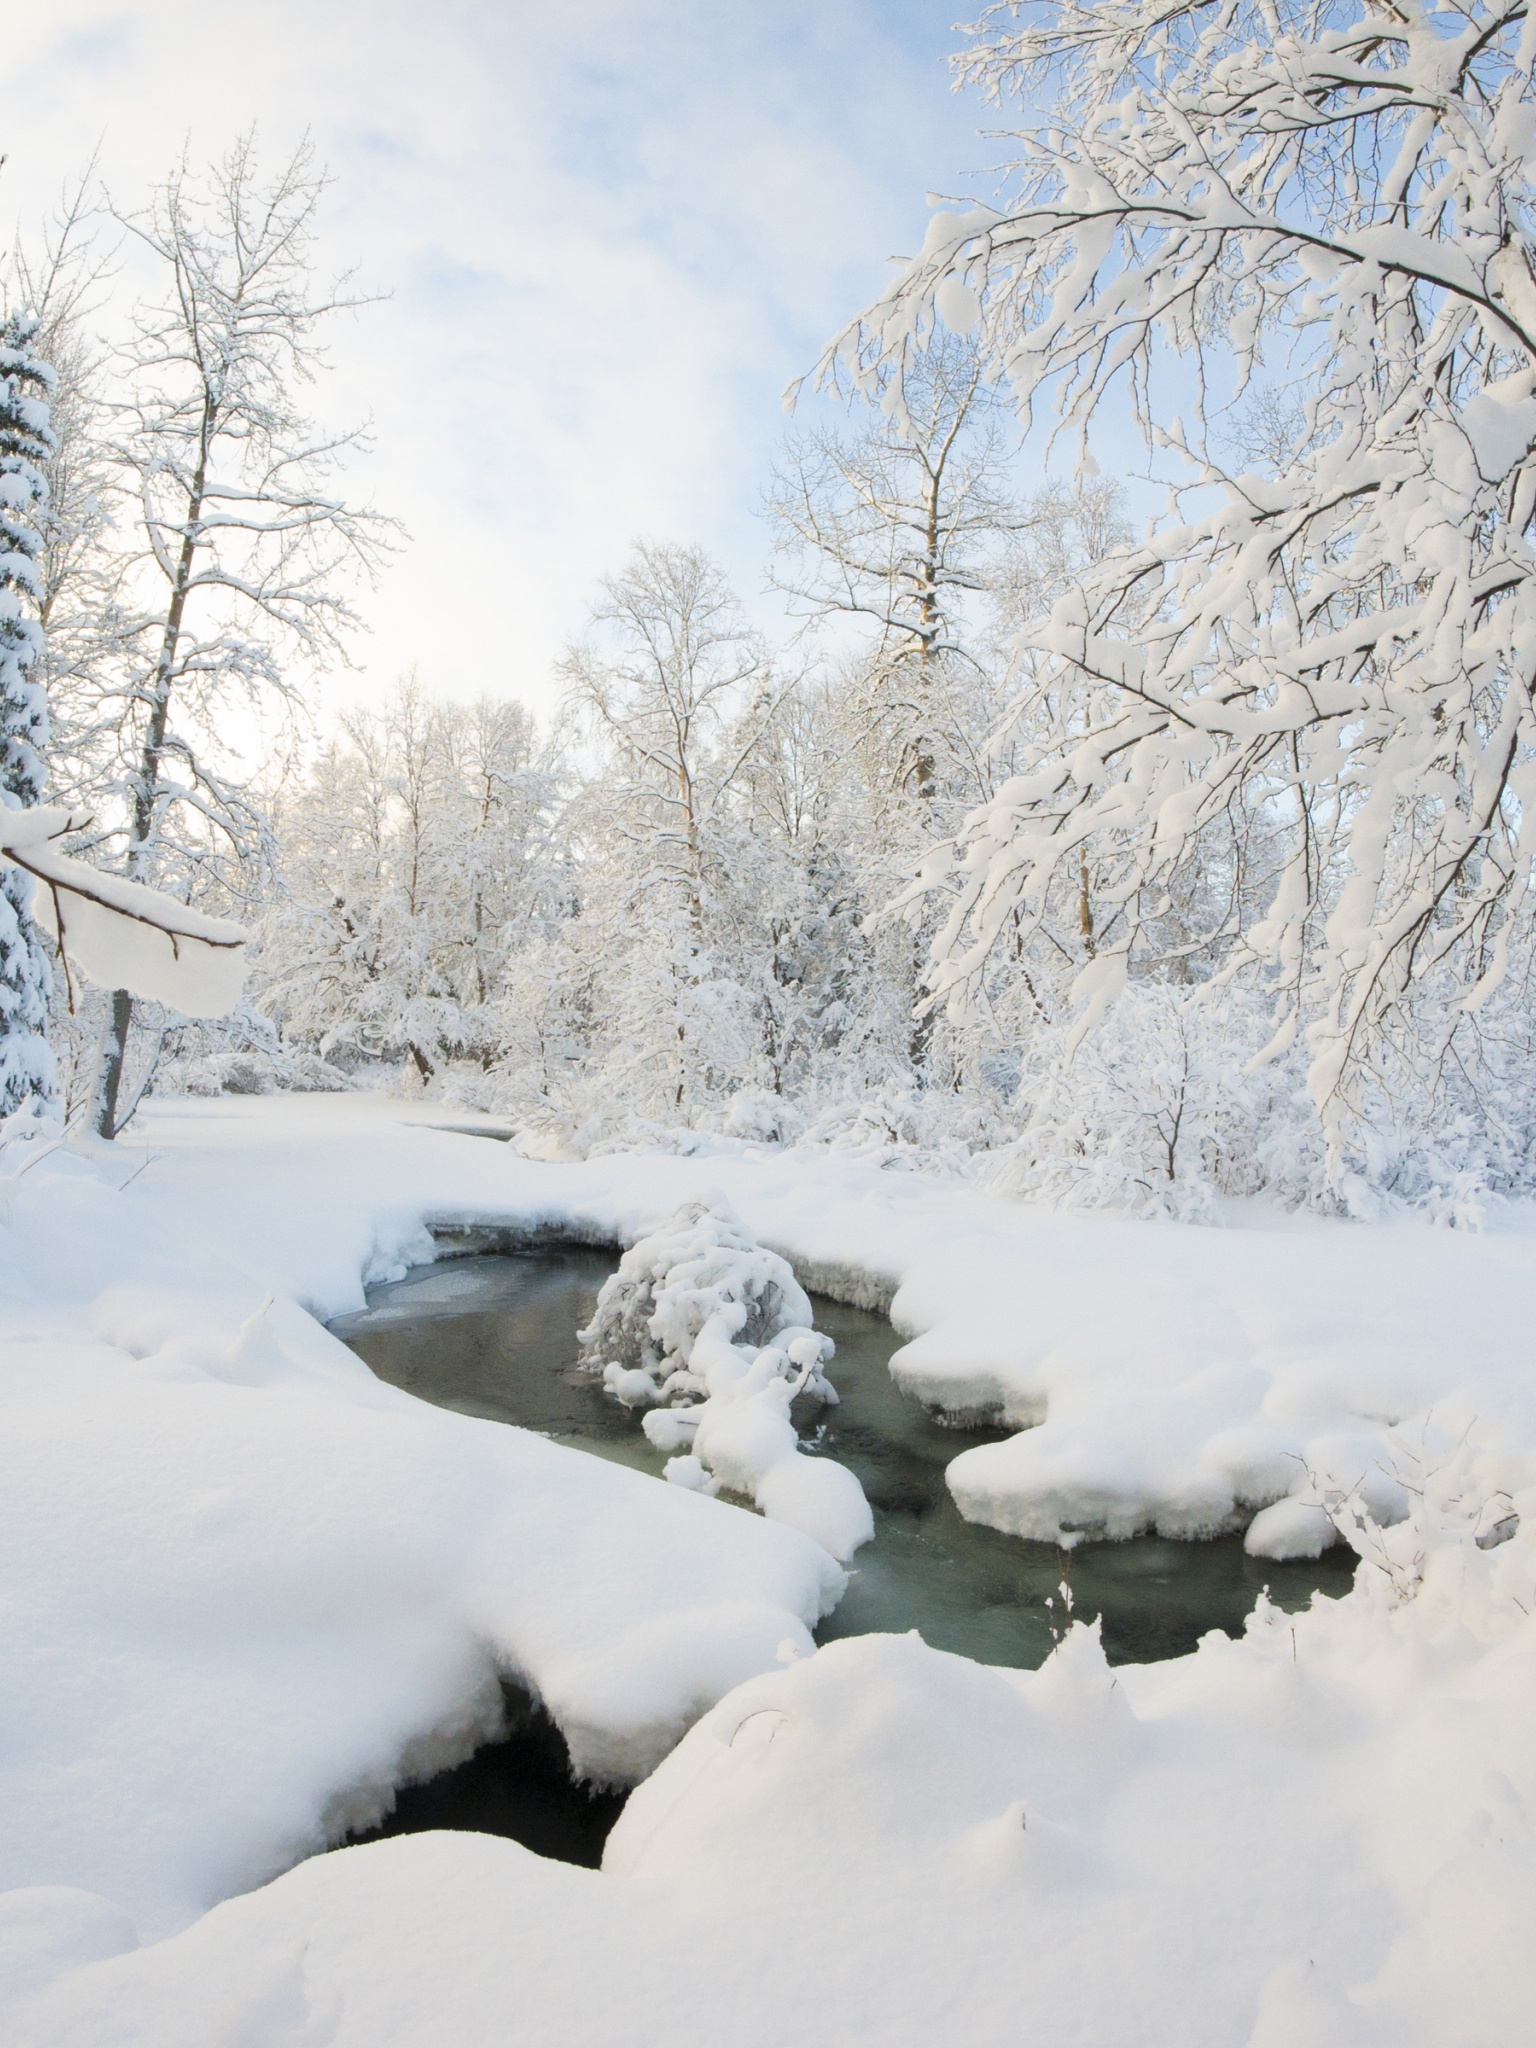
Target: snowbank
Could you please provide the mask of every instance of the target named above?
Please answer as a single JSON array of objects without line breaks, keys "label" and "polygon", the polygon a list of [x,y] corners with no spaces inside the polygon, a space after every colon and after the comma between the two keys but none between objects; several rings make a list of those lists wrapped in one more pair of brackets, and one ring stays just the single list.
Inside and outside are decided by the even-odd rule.
[{"label": "snowbank", "polygon": [[581,1773],[624,1783],[644,1774],[704,1708],[807,1634],[845,1582],[827,1553],[796,1531],[498,1425],[442,1412],[385,1386],[281,1292],[314,1277],[260,1242],[259,1214],[357,1293],[363,1241],[334,1210],[346,1179],[244,1158],[249,1231],[205,1189],[178,1191],[169,1161],[125,1151],[89,1163],[58,1153],[0,1190],[8,1218],[0,1237],[0,1526],[6,1559],[0,1740],[0,1887],[48,1884],[108,1893],[146,1933],[162,1933],[378,1815],[395,1781],[454,1761],[497,1730],[502,1672],[529,1684],[559,1722]]},{"label": "snowbank", "polygon": [[[550,1167],[471,1137],[404,1127],[397,1104],[314,1098],[159,1107],[138,1150],[44,1157],[0,1191],[0,1508],[7,1554],[0,1765],[0,2035],[19,2048],[222,2042],[331,2044],[716,2042],[1092,2042],[1095,2048],[1449,2048],[1522,2039],[1536,1995],[1536,1766],[1527,1733],[1536,1667],[1536,1405],[1526,1357],[1536,1235],[1321,1226],[1210,1230],[1058,1218],[824,1158],[601,1159]],[[1210,1637],[1195,1657],[1111,1674],[1083,1630],[1037,1675],[988,1670],[906,1639],[860,1638],[795,1658],[842,1574],[796,1530],[385,1389],[310,1319],[359,1307],[363,1285],[429,1253],[428,1225],[523,1239],[550,1230],[629,1242],[717,1184],[758,1238],[842,1287],[887,1290],[907,1331],[900,1377],[940,1407],[1047,1419],[956,1473],[968,1509],[1013,1526],[1213,1527],[1285,1498],[1276,1543],[1303,1540],[1303,1508],[1334,1498],[1378,1555],[1350,1598],[1293,1618],[1260,1609],[1242,1643]],[[587,1769],[633,1775],[705,1713],[625,1810],[603,1874],[574,1871],[480,1837],[418,1837],[320,1857],[237,1897],[379,1800],[392,1777],[462,1751],[491,1725],[496,1670],[519,1672],[546,1698]]]},{"label": "snowbank", "polygon": [[[1261,1610],[1242,1643],[1211,1636],[1193,1658],[1111,1673],[1092,1630],[1078,1627],[1038,1674],[991,1670],[899,1637],[852,1638],[741,1687],[705,1718],[628,1802],[600,1875],[543,1862],[512,1844],[468,1835],[405,1838],[314,1860],[163,1945],[82,1966],[12,2014],[9,2039],[28,2048],[203,2048],[203,2043],[488,2044],[514,2037],[529,2048],[714,2048],[724,2030],[742,2048],[811,2042],[873,2048],[1087,2043],[1103,2048],[1485,2048],[1526,2039],[1536,1984],[1536,1859],[1527,1825],[1536,1776],[1527,1739],[1533,1640],[1499,1585],[1530,1580],[1536,1547],[1455,1561],[1465,1582],[1432,1588],[1422,1608],[1357,1597],[1296,1618]],[[50,1907],[67,1938],[104,1950],[106,1908],[67,1898]]]},{"label": "snowbank", "polygon": [[1020,1435],[956,1459],[950,1484],[969,1518],[1047,1540],[1152,1529],[1185,1537],[1244,1527],[1273,1502],[1364,1485],[1378,1515],[1400,1514],[1406,1497],[1392,1474],[1393,1440],[1428,1415],[1455,1434],[1474,1422],[1481,1449],[1518,1467],[1536,1441],[1536,1378],[1528,1371],[1527,1304],[1536,1289],[1536,1214],[1513,1208],[1481,1235],[1405,1223],[1364,1227],[1233,1209],[1231,1228],[1204,1228],[1035,1212],[1005,1199],[827,1155],[772,1148],[735,1158],[615,1154],[570,1164],[527,1161],[502,1145],[427,1126],[429,1114],[371,1097],[163,1104],[145,1127],[150,1166],[125,1197],[194,1236],[219,1217],[222,1244],[243,1243],[248,1267],[326,1318],[361,1305],[361,1278],[395,1273],[432,1252],[426,1226],[481,1231],[480,1243],[564,1233],[599,1242],[633,1243],[679,1207],[719,1188],[756,1239],[788,1257],[804,1283],[889,1312],[910,1341],[892,1363],[901,1385],[938,1410],[1018,1423]]}]

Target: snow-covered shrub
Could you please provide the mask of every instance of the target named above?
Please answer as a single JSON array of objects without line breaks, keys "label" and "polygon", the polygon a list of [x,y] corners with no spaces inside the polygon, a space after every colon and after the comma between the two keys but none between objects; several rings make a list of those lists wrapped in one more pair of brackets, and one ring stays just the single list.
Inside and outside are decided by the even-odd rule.
[{"label": "snow-covered shrub", "polygon": [[348,1075],[314,1055],[300,1050],[270,1054],[260,1050],[236,1051],[182,1052],[166,1060],[156,1075],[153,1092],[157,1095],[183,1094],[193,1096],[331,1093],[348,1092],[355,1084]]},{"label": "snow-covered shrub", "polygon": [[1370,1570],[1364,1576],[1369,1585],[1392,1606],[1417,1598],[1425,1586],[1437,1581],[1444,1592],[1458,1555],[1497,1550],[1520,1533],[1521,1521],[1513,1496],[1501,1485],[1493,1462],[1464,1436],[1456,1441],[1426,1422],[1416,1443],[1394,1434],[1386,1480],[1402,1494],[1407,1510],[1395,1519],[1380,1514],[1368,1481],[1344,1487],[1313,1481],[1313,1489],[1339,1533]]},{"label": "snow-covered shrub", "polygon": [[661,1228],[632,1247],[601,1291],[594,1319],[578,1334],[584,1355],[612,1397],[628,1406],[651,1408],[643,1420],[647,1436],[658,1449],[673,1453],[665,1475],[675,1483],[712,1492],[721,1487],[751,1497],[766,1516],[802,1529],[843,1562],[874,1533],[871,1513],[857,1480],[842,1465],[801,1453],[790,1406],[802,1394],[830,1403],[838,1398],[823,1370],[835,1347],[813,1328],[810,1305],[786,1261],[758,1245],[717,1196],[682,1206]]},{"label": "snow-covered shrub", "polygon": [[796,1112],[781,1096],[767,1096],[744,1089],[731,1096],[722,1120],[722,1134],[747,1142],[765,1144],[784,1144],[792,1141],[803,1128],[803,1121]]},{"label": "snow-covered shrub", "polygon": [[1303,1144],[1306,1120],[1300,1080],[1282,1064],[1249,1077],[1243,1063],[1268,1037],[1262,1006],[1233,998],[1218,1009],[1198,1002],[1198,991],[1148,984],[1129,987],[1096,1031],[1073,1048],[1067,1026],[1041,1026],[1031,1039],[1016,1099],[1022,1128],[981,1169],[982,1182],[995,1190],[1069,1208],[1117,1207],[1138,1214],[1197,1218],[1209,1213],[1216,1194],[1249,1194],[1266,1184],[1259,1166],[1262,1142],[1281,1126]]},{"label": "snow-covered shrub", "polygon": [[[756,1348],[786,1334],[812,1330],[812,1309],[787,1260],[759,1245],[731,1211],[724,1196],[714,1192],[708,1199],[684,1204],[665,1224],[630,1248],[600,1292],[593,1320],[578,1334],[584,1357],[591,1363],[641,1371],[653,1381],[653,1396],[659,1396],[672,1373],[687,1370],[694,1340],[709,1319],[726,1308],[737,1314],[732,1337]],[[831,1340],[818,1340],[831,1356]]]},{"label": "snow-covered shrub", "polygon": [[999,1115],[999,1103],[990,1088],[966,1089],[923,1087],[910,1077],[891,1080],[858,1094],[842,1093],[821,1109],[805,1133],[805,1142],[871,1161],[889,1170],[918,1171],[944,1176],[970,1177],[991,1148],[1009,1140],[1015,1127]]},{"label": "snow-covered shrub", "polygon": [[247,1001],[224,1018],[189,1021],[158,1005],[140,1004],[141,1034],[147,1063],[143,1091],[146,1096],[201,1096],[344,1092],[356,1085],[349,1074],[300,1045],[284,1045],[273,1022]]}]

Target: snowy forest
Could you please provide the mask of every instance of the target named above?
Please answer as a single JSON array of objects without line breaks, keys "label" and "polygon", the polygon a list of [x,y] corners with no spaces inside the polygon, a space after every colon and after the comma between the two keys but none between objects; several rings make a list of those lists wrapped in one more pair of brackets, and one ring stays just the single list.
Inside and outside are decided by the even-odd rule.
[{"label": "snowy forest", "polygon": [[1523,0],[1007,0],[951,32],[930,0],[593,0],[581,6],[66,0],[8,23],[0,156],[0,2043],[36,2048],[1520,2048],[1536,2011],[1536,1373],[1536,24]]},{"label": "snowy forest", "polygon": [[[307,149],[274,167],[253,135],[128,205],[79,192],[8,264],[5,366],[7,801],[67,808],[66,853],[251,933],[245,1000],[214,1022],[73,976],[9,894],[7,1108],[116,1134],[148,1093],[393,1087],[507,1118],[530,1156],[567,1159],[622,1145],[805,1144],[867,1152],[1053,1203],[1198,1217],[1235,1194],[1366,1217],[1408,1206],[1452,1222],[1527,1184],[1532,1154],[1532,516],[1530,57],[1519,13],[1435,14],[1399,38],[1368,14],[1287,10],[1287,63],[1266,58],[1267,11],[1178,12],[1148,29],[1135,9],[1064,6],[1032,25],[1003,10],[966,51],[963,81],[1015,132],[1008,204],[934,215],[920,255],[809,372],[815,420],[792,419],[760,501],[783,630],[765,633],[697,537],[638,537],[627,561],[593,567],[590,613],[560,661],[558,711],[541,722],[506,693],[451,699],[418,674],[338,709],[324,684],[356,651],[355,589],[386,570],[403,528],[357,497],[363,436],[330,420],[325,333],[367,295],[316,272],[312,237],[326,182]],[[105,322],[103,279],[125,241],[152,261],[160,290]],[[1104,474],[1089,446],[1106,418],[1128,474]]]}]

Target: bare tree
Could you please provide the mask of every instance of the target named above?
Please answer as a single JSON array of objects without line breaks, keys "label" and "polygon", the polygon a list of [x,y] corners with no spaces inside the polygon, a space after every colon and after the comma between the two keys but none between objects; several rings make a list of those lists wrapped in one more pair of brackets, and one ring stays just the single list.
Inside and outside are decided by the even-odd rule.
[{"label": "bare tree", "polygon": [[981,677],[967,631],[967,609],[989,586],[1002,539],[1025,522],[1010,486],[1011,426],[979,349],[958,336],[937,338],[904,380],[880,379],[871,395],[883,403],[879,422],[851,435],[820,428],[791,439],[767,493],[766,509],[781,546],[774,581],[815,615],[840,614],[870,623],[875,643],[861,670],[867,714],[880,742],[891,784],[927,802],[937,796],[956,740],[947,698],[974,694]]},{"label": "bare tree", "polygon": [[[113,367],[127,395],[112,402],[109,456],[120,543],[113,594],[121,659],[94,679],[83,744],[96,752],[99,784],[120,801],[121,814],[97,844],[121,847],[128,878],[166,883],[187,897],[240,890],[243,874],[267,855],[261,803],[229,770],[228,723],[232,710],[252,722],[300,708],[309,676],[343,655],[355,618],[346,594],[357,575],[370,573],[390,535],[387,523],[334,494],[338,468],[361,436],[319,432],[300,408],[296,393],[318,370],[317,330],[328,317],[362,302],[345,282],[317,293],[311,275],[314,218],[324,185],[307,144],[265,181],[249,135],[200,180],[183,160],[142,212],[117,215],[124,230],[163,270],[165,294],[137,310],[132,337]],[[96,1127],[114,1135],[133,1001],[118,990],[104,1044]]]},{"label": "bare tree", "polygon": [[737,601],[707,557],[698,549],[639,544],[624,575],[604,581],[586,639],[568,649],[558,669],[571,703],[588,714],[612,747],[615,772],[606,797],[645,821],[649,885],[673,890],[684,905],[689,931],[701,946],[705,835],[715,807],[732,783],[750,749],[750,740],[738,747],[730,765],[719,759],[714,748],[743,689],[765,672],[765,651],[744,624]]},{"label": "bare tree", "polygon": [[[626,849],[626,915],[640,922],[655,967],[660,1045],[648,1044],[643,1059],[663,1058],[672,1069],[672,1105],[682,1108],[696,1079],[698,1023],[688,996],[706,978],[706,900],[712,831],[774,709],[765,652],[718,571],[697,548],[639,544],[624,574],[605,582],[585,640],[569,648],[559,667],[569,702],[603,746],[606,760],[588,802]],[[748,692],[760,693],[754,717],[732,724]]]}]

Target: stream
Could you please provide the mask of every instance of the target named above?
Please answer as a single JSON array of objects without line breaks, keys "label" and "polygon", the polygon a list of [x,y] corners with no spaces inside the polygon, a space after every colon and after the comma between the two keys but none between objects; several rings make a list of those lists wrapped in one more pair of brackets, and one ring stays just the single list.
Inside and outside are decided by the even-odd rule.
[{"label": "stream", "polygon": [[[1100,1615],[1110,1662],[1145,1662],[1185,1654],[1213,1627],[1237,1634],[1262,1588],[1288,1610],[1305,1605],[1315,1588],[1337,1596],[1351,1585],[1355,1558],[1341,1545],[1317,1560],[1284,1563],[1247,1557],[1239,1536],[1194,1544],[1149,1537],[1118,1543],[1084,1543],[1070,1554],[963,1521],[944,1482],[944,1467],[964,1448],[1011,1432],[943,1427],[896,1387],[887,1366],[901,1339],[881,1316],[814,1297],[816,1322],[838,1345],[829,1371],[841,1403],[796,1412],[805,1450],[835,1457],[858,1476],[872,1507],[876,1537],[856,1554],[845,1599],[817,1631],[818,1642],[869,1632],[918,1630],[930,1645],[995,1664],[1034,1668],[1048,1655],[1063,1618],[1059,1587],[1068,1563],[1077,1617]],[[453,1258],[368,1290],[367,1308],[330,1324],[380,1378],[447,1409],[535,1430],[551,1439],[659,1476],[666,1459],[644,1438],[639,1416],[611,1400],[578,1364],[576,1337],[617,1259],[606,1252],[565,1246],[533,1253]],[[403,1789],[394,1814],[368,1837],[447,1826],[511,1835],[542,1853],[593,1865],[622,1799],[572,1785],[559,1733],[531,1700],[509,1693],[509,1737],[428,1784]]]}]

